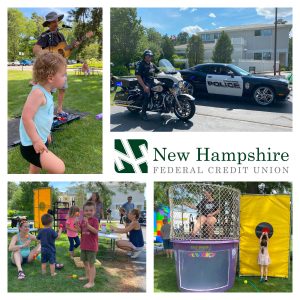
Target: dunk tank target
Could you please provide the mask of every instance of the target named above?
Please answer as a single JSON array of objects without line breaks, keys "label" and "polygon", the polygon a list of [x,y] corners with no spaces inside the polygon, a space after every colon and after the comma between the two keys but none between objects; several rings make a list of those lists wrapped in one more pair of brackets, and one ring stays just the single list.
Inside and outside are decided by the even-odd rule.
[{"label": "dunk tank target", "polygon": [[51,188],[38,188],[40,189],[35,189],[33,190],[34,200],[34,227],[39,229],[44,227],[42,224],[41,220],[41,216],[47,213],[50,208],[51,210]]},{"label": "dunk tank target", "polygon": [[177,281],[180,290],[188,292],[217,292],[224,291],[232,287],[234,283],[238,253],[239,235],[239,206],[240,192],[230,187],[200,183],[185,183],[183,184],[176,184],[169,189],[169,195],[171,222],[171,237],[174,249],[176,262]]},{"label": "dunk tank target", "polygon": [[289,274],[290,244],[290,230],[291,224],[290,220],[291,214],[291,200],[290,195],[282,195],[278,194],[272,195],[250,195],[246,194],[241,196],[240,208],[241,206],[240,215],[241,224],[240,231],[241,236],[240,241],[240,276],[260,276],[260,269],[257,263],[257,257],[259,250],[259,239],[263,231],[267,232],[269,237],[268,251],[271,259],[271,263],[268,268],[268,275],[272,277],[278,277],[287,278]]}]

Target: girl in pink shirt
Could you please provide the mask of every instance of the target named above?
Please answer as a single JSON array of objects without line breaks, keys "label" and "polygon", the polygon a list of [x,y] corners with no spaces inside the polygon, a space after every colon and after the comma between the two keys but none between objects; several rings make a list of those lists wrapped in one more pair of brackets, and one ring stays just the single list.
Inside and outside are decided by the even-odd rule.
[{"label": "girl in pink shirt", "polygon": [[69,210],[67,222],[66,220],[66,224],[67,234],[69,241],[70,244],[69,249],[70,256],[73,260],[74,256],[74,249],[78,248],[80,245],[80,240],[78,236],[78,232],[76,228],[75,229],[75,224],[79,222],[80,210],[78,206],[71,206]]}]

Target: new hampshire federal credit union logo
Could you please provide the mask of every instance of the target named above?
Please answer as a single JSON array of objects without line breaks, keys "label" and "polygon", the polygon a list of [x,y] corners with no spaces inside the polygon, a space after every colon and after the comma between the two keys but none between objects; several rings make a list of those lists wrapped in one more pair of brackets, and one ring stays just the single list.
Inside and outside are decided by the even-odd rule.
[{"label": "new hampshire federal credit union logo", "polygon": [[143,139],[129,139],[127,140],[115,139],[115,143],[114,147],[115,149],[115,153],[114,168],[117,173],[148,173],[148,165],[147,158],[148,142]]}]

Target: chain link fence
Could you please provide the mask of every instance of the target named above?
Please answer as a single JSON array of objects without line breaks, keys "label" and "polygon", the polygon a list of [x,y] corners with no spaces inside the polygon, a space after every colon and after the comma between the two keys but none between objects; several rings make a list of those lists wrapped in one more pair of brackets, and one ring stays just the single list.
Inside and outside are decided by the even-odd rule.
[{"label": "chain link fence", "polygon": [[171,239],[176,240],[224,240],[239,239],[239,213],[240,191],[236,189],[227,186],[199,183],[184,183],[172,186],[169,190],[169,195],[171,222]]}]

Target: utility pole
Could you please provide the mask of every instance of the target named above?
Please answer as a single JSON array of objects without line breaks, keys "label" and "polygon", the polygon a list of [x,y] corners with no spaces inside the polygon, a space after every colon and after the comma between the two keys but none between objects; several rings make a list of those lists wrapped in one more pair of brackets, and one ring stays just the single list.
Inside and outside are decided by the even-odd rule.
[{"label": "utility pole", "polygon": [[[275,8],[275,30],[274,45],[274,76],[276,76],[276,64],[277,48],[277,8]],[[279,67],[280,69],[280,66]]]}]

